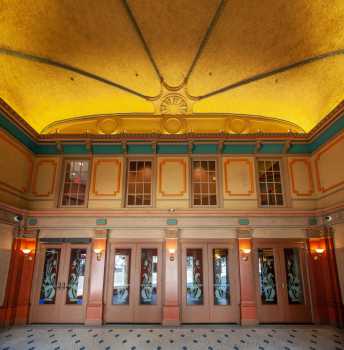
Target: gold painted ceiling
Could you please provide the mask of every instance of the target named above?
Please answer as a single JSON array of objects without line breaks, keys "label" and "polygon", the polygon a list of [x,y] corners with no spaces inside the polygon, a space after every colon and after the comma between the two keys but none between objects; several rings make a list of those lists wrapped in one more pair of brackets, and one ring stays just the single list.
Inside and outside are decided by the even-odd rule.
[{"label": "gold painted ceiling", "polygon": [[284,132],[307,133],[342,101],[344,96],[344,0],[338,0],[158,0],[38,0],[0,0],[0,98],[39,133],[142,133],[227,132],[231,133]]}]

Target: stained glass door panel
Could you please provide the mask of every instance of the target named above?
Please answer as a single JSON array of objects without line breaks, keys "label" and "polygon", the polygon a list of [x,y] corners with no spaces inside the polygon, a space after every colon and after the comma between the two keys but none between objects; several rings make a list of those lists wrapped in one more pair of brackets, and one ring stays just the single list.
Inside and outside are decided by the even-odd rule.
[{"label": "stained glass door panel", "polygon": [[303,287],[302,282],[302,278],[300,266],[299,251],[297,248],[284,248],[285,271],[286,273],[287,282],[288,304],[303,304],[304,302]]},{"label": "stained glass door panel", "polygon": [[187,249],[186,252],[186,303],[189,305],[202,305],[204,301],[203,271],[203,254],[202,249]]},{"label": "stained glass door panel", "polygon": [[230,305],[230,286],[229,282],[228,259],[228,249],[219,248],[215,248],[212,252],[213,262],[212,260],[213,270],[213,291],[214,305]]},{"label": "stained glass door panel", "polygon": [[157,293],[158,271],[158,250],[156,249],[143,248],[141,251],[141,260],[140,283],[140,294],[139,298],[140,300],[140,304],[149,305],[153,305],[157,304]]},{"label": "stained glass door panel", "polygon": [[45,257],[44,266],[41,285],[39,300],[39,304],[56,304],[57,285],[59,270],[61,250],[60,248],[47,248],[45,251]]},{"label": "stained glass door panel", "polygon": [[239,295],[239,277],[237,247],[237,243],[233,240],[229,240],[225,243],[208,243],[208,262],[209,284],[209,307],[210,311],[209,322],[218,323],[236,323],[240,322]]},{"label": "stained glass door panel", "polygon": [[260,292],[261,300],[262,304],[277,304],[278,300],[277,291],[276,280],[275,257],[272,249],[266,249],[258,249],[258,257],[259,261],[258,261]]},{"label": "stained glass door panel", "polygon": [[209,296],[211,287],[209,289],[208,249],[206,243],[182,243],[182,253],[181,257],[182,263],[182,279],[181,283],[182,295],[182,323],[205,323],[209,322],[210,317]]},{"label": "stained glass door panel", "polygon": [[131,257],[131,249],[116,249],[115,254],[114,263],[113,282],[112,305],[128,305],[130,298],[130,279]]},{"label": "stained glass door panel", "polygon": [[66,304],[76,304],[81,305],[83,303],[85,280],[87,249],[72,248],[70,254],[69,270],[68,277],[68,281],[66,295]]}]

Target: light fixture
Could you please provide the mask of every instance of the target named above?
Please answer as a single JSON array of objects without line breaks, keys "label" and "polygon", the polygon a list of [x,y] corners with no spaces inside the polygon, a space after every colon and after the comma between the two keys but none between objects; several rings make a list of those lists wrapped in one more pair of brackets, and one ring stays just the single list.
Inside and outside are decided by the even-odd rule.
[{"label": "light fixture", "polygon": [[318,260],[324,252],[326,250],[323,248],[317,247],[319,248],[315,248],[314,250],[315,254],[314,256],[314,260]]},{"label": "light fixture", "polygon": [[251,252],[251,248],[243,248],[241,249],[242,255],[242,259],[243,261],[247,261],[248,260],[248,256]]},{"label": "light fixture", "polygon": [[22,254],[23,252],[25,259],[27,256],[28,260],[32,260],[32,257],[30,255],[31,251],[33,250],[29,248],[21,248]]},{"label": "light fixture", "polygon": [[29,255],[31,253],[31,249],[29,248],[22,248],[21,250],[25,256]]},{"label": "light fixture", "polygon": [[174,261],[175,259],[175,255],[176,249],[174,248],[169,248],[168,250],[170,255],[169,259],[170,261]]},{"label": "light fixture", "polygon": [[93,250],[96,255],[97,261],[100,261],[102,257],[102,249],[100,248],[94,248],[94,250]]}]

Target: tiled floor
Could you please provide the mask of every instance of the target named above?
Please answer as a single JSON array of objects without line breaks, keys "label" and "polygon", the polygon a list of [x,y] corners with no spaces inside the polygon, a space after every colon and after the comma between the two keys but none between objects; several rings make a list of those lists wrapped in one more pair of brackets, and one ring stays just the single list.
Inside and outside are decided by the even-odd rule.
[{"label": "tiled floor", "polygon": [[312,350],[344,350],[344,331],[328,327],[298,326],[286,326],[245,328],[237,326],[211,326],[185,326],[178,328],[164,328],[156,326],[106,326],[97,328],[58,326],[47,326],[17,327],[0,332],[0,350],[87,350],[91,349],[100,350],[168,350],[172,349],[189,350],[245,350],[249,349],[266,350],[275,350],[279,349],[288,350],[299,350],[303,349]]}]

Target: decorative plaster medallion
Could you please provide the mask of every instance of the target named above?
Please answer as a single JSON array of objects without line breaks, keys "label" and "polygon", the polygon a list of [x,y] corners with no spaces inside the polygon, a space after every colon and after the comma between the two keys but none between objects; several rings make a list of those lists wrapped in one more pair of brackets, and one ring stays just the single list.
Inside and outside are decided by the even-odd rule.
[{"label": "decorative plaster medallion", "polygon": [[188,106],[186,101],[182,95],[178,94],[168,94],[170,95],[165,96],[161,102],[160,106],[160,110],[161,114],[168,114],[172,115],[183,114],[187,113],[188,110]]},{"label": "decorative plaster medallion", "polygon": [[175,134],[182,130],[183,129],[185,129],[185,120],[182,118],[170,117],[172,118],[163,118],[162,121],[162,129],[168,133],[171,134]]},{"label": "decorative plaster medallion", "polygon": [[226,122],[226,131],[231,133],[240,134],[248,131],[250,127],[250,124],[248,120],[243,118],[235,117],[237,118],[228,118]]},{"label": "decorative plaster medallion", "polygon": [[115,133],[120,127],[120,123],[121,125],[119,118],[103,118],[105,119],[101,119],[97,124],[97,128],[100,133],[108,135]]}]

